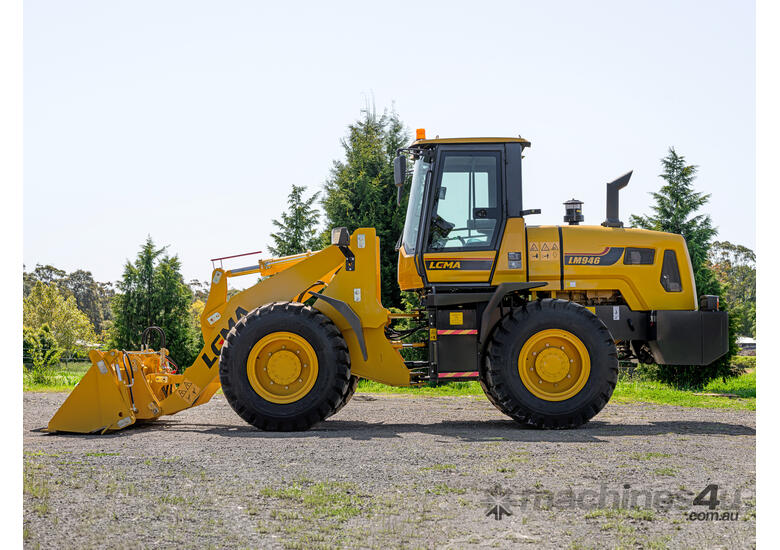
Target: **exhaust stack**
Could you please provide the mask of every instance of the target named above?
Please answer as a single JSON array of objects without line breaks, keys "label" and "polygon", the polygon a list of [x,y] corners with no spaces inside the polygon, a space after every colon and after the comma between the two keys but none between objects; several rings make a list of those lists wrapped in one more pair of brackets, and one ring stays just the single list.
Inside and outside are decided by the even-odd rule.
[{"label": "exhaust stack", "polygon": [[623,227],[623,223],[619,218],[619,190],[627,186],[633,172],[634,171],[630,171],[611,182],[607,184],[606,220],[600,225],[607,227]]}]

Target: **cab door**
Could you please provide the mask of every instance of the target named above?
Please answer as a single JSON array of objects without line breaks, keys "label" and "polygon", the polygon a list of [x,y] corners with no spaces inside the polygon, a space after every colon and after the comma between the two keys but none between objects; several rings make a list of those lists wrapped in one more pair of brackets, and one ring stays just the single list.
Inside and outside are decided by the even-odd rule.
[{"label": "cab door", "polygon": [[438,152],[436,181],[429,196],[431,201],[425,238],[423,260],[426,277],[430,283],[489,283],[496,256],[497,243],[503,228],[505,214],[503,186],[504,175],[503,146],[485,146],[464,148],[442,148]]}]

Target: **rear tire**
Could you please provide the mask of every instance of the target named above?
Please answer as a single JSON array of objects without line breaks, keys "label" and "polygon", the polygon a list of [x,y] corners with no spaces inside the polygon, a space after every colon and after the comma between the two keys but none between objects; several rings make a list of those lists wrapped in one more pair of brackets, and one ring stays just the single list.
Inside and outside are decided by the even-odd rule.
[{"label": "rear tire", "polygon": [[220,381],[227,401],[240,417],[257,428],[268,431],[295,431],[306,430],[334,413],[345,403],[351,380],[350,361],[347,346],[340,332],[328,317],[316,310],[301,303],[278,301],[253,310],[239,321],[228,334],[220,356]]},{"label": "rear tire", "polygon": [[599,412],[610,399],[617,380],[618,368],[617,350],[608,330],[596,316],[583,306],[566,300],[545,299],[529,303],[525,308],[515,309],[500,321],[490,339],[481,381],[487,397],[500,410],[520,423],[552,429],[572,428],[584,424]]}]

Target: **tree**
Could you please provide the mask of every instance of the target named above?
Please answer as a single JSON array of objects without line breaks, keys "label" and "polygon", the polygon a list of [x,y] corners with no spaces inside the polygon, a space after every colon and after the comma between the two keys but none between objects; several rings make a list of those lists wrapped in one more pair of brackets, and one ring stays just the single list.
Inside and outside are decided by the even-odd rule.
[{"label": "tree", "polygon": [[102,315],[102,326],[104,334],[108,330],[113,318],[113,314],[111,305],[115,292],[112,283],[108,282],[97,282],[99,296],[100,298],[100,307]]},{"label": "tree", "polygon": [[[684,156],[679,155],[672,146],[666,157],[662,158],[663,171],[660,177],[666,182],[658,192],[651,192],[656,204],[652,208],[654,214],[646,216],[632,215],[630,219],[632,224],[642,228],[680,234],[685,238],[691,260],[698,295],[708,294],[721,295],[721,286],[708,262],[708,257],[712,239],[717,233],[709,215],[696,213],[708,202],[710,195],[694,191],[693,183],[699,167],[686,164]],[[736,340],[736,323],[732,313],[729,324],[729,351],[724,357],[707,366],[679,366],[659,365],[656,374],[659,380],[673,384],[696,387],[704,385],[710,380],[720,377],[724,378],[740,374],[740,369],[731,365],[731,359],[737,351]],[[731,304],[721,299],[721,306],[727,310]]]},{"label": "tree", "polygon": [[210,289],[210,283],[208,282],[201,281],[197,279],[190,279],[189,286],[193,293],[193,302],[200,300],[205,304],[207,300]]},{"label": "tree", "polygon": [[79,269],[60,279],[59,286],[66,291],[74,296],[78,307],[89,319],[96,333],[101,333],[104,316],[103,305],[101,302],[101,290],[99,286],[93,278],[91,272]]},{"label": "tree", "polygon": [[63,352],[57,345],[57,343],[48,325],[44,324],[39,328],[35,329],[27,327],[23,327],[23,362],[28,365],[34,383],[45,383],[54,367],[59,364],[59,360]]},{"label": "tree", "polygon": [[271,234],[275,246],[269,246],[270,253],[276,256],[283,256],[297,254],[310,250],[316,250],[320,241],[317,237],[317,227],[319,219],[319,212],[312,206],[319,196],[319,191],[307,199],[303,199],[304,186],[293,185],[288,197],[288,211],[281,214],[281,222],[275,219],[271,221],[280,231]]},{"label": "tree", "polygon": [[63,352],[72,354],[89,346],[96,339],[90,321],[78,308],[74,296],[64,297],[58,288],[53,284],[45,284],[37,280],[23,303],[23,326],[34,330],[38,330],[47,325],[57,345]]},{"label": "tree", "polygon": [[113,290],[110,283],[95,282],[91,272],[80,269],[68,274],[64,271],[53,266],[37,264],[35,269],[29,273],[23,270],[23,281],[24,297],[28,296],[36,282],[56,286],[65,298],[70,295],[75,297],[78,308],[85,313],[93,325],[95,332],[99,334],[105,330],[107,322],[111,320],[110,300],[113,295]]},{"label": "tree", "polygon": [[727,241],[715,241],[712,246],[709,257],[710,264],[716,276],[722,287],[722,293],[726,301],[730,304],[732,314],[738,318],[738,334],[746,336],[755,336],[755,326],[756,280],[755,253],[745,246],[733,244]]},{"label": "tree", "polygon": [[679,155],[672,146],[667,156],[662,159],[663,171],[659,176],[667,182],[659,191],[651,193],[656,203],[652,208],[654,215],[644,216],[631,215],[630,221],[633,225],[647,229],[680,234],[685,238],[692,264],[698,294],[719,294],[720,290],[718,282],[714,274],[707,264],[708,254],[712,239],[717,233],[717,229],[713,227],[710,215],[695,213],[709,201],[710,195],[694,191],[693,184],[699,167],[692,165],[686,165],[684,156]]},{"label": "tree", "polygon": [[66,275],[65,271],[50,265],[46,265],[36,264],[35,269],[29,273],[23,270],[23,296],[28,297],[36,281],[48,285],[53,284],[59,287],[62,280]]},{"label": "tree", "polygon": [[38,263],[32,274],[33,279],[41,282],[45,284],[58,284],[65,276],[67,272],[50,265],[43,266]]},{"label": "tree", "polygon": [[190,307],[192,300],[192,292],[184,282],[180,272],[181,266],[178,257],[165,255],[165,247],[157,249],[152,239],[148,237],[133,263],[126,262],[122,279],[118,285],[119,292],[112,301],[114,319],[111,332],[111,346],[120,349],[139,349],[141,345],[141,334],[148,326],[159,326],[164,330],[171,355],[183,368],[190,365],[196,358],[198,335],[191,320]]},{"label": "tree", "polygon": [[393,160],[397,149],[408,143],[408,135],[397,114],[391,111],[378,116],[372,107],[362,110],[360,119],[349,126],[348,135],[341,141],[346,159],[334,161],[330,177],[324,185],[325,193],[322,203],[326,216],[328,229],[322,238],[329,238],[331,228],[343,226],[352,231],[361,227],[375,227],[381,241],[380,252],[381,293],[385,306],[401,307],[401,295],[396,279],[397,253],[394,246],[403,230],[406,206],[406,197],[400,206],[396,202],[396,189],[393,178]]}]

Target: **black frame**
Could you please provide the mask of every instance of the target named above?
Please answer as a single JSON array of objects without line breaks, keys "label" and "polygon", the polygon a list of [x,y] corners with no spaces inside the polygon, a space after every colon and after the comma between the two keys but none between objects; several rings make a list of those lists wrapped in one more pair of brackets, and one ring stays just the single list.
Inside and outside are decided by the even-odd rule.
[{"label": "black frame", "polygon": [[[501,217],[497,222],[497,230],[494,235],[495,241],[490,247],[468,248],[461,247],[449,249],[447,251],[459,252],[471,250],[478,251],[497,251],[502,241],[507,218],[523,217],[522,183],[522,158],[523,144],[511,142],[477,144],[473,143],[436,145],[429,150],[416,150],[415,153],[427,156],[431,162],[431,168],[426,177],[430,180],[435,177],[434,183],[426,181],[421,218],[414,255],[415,266],[425,288],[431,288],[424,265],[424,254],[434,252],[427,249],[433,203],[433,192],[438,193],[441,183],[441,171],[439,167],[442,163],[443,154],[450,152],[491,152],[499,154],[499,181]],[[483,283],[436,283],[437,287],[454,289],[490,287],[490,282]],[[491,277],[496,265],[494,261]]]},{"label": "black frame", "polygon": [[[437,152],[437,166],[442,167],[436,171],[434,183],[431,187],[430,201],[427,205],[427,221],[425,235],[425,247],[422,249],[423,253],[450,252],[454,253],[468,251],[495,251],[498,243],[498,234],[506,219],[506,211],[504,183],[505,179],[504,147],[478,148],[470,145],[466,147],[460,147],[456,148],[446,147],[439,148]],[[483,246],[466,246],[450,247],[445,250],[430,250],[428,243],[430,232],[430,222],[436,197],[440,191],[444,172],[443,168],[446,155],[454,155],[485,154],[486,152],[497,159],[496,180],[496,191],[498,195],[496,199],[496,207],[498,211],[495,228],[489,242]]]}]

